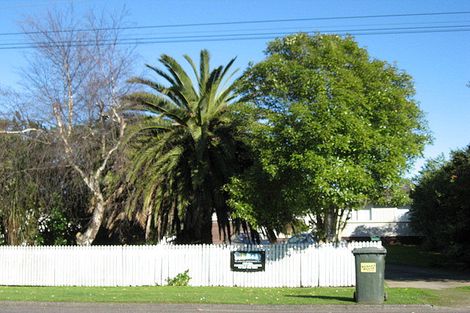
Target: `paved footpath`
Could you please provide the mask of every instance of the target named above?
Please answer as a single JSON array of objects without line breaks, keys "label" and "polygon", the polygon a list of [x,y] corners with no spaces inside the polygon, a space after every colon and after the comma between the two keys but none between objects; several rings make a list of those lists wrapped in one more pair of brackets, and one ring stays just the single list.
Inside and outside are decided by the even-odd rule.
[{"label": "paved footpath", "polygon": [[388,287],[415,288],[442,289],[466,286],[470,286],[470,271],[462,272],[452,271],[430,268],[423,268],[410,266],[390,264],[386,264],[385,269],[385,281]]},{"label": "paved footpath", "polygon": [[382,306],[366,305],[278,305],[274,306],[266,305],[210,305],[188,304],[108,304],[86,303],[47,303],[25,302],[0,302],[0,312],[5,313],[96,313],[148,313],[152,312],[163,313],[237,313],[268,313],[272,312],[293,313],[301,313],[305,312],[318,313],[340,313],[344,312],[359,313],[429,313],[455,313],[466,312],[470,313],[470,307],[462,308],[441,308],[429,306],[403,305],[386,305]]}]

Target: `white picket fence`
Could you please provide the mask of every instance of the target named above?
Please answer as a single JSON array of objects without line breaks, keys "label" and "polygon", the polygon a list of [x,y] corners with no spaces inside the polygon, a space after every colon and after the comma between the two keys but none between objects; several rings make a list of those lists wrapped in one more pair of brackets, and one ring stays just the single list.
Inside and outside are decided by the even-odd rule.
[{"label": "white picket fence", "polygon": [[[353,286],[355,282],[355,272],[354,257],[351,251],[357,247],[381,246],[381,242],[354,242],[336,247],[329,244],[317,246],[295,246],[282,244],[249,246],[237,245],[164,245],[142,246],[93,246],[89,247],[69,246],[51,246],[39,247],[5,246],[0,247],[0,285],[59,286],[128,286],[167,285],[167,280],[189,269],[190,286],[232,286],[255,287],[302,287]],[[233,272],[230,267],[230,252],[235,250],[264,250],[266,254],[265,272]]]}]

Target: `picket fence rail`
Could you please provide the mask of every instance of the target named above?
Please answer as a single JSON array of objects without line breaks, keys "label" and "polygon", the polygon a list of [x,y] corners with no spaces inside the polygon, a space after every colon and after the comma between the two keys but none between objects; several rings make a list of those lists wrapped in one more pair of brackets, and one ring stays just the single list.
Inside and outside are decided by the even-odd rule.
[{"label": "picket fence rail", "polygon": [[[308,287],[351,286],[355,285],[355,272],[354,257],[351,251],[355,248],[375,246],[381,247],[381,242],[353,242],[336,246],[331,244],[305,246],[280,244],[268,245],[167,245],[129,246],[92,246],[88,247],[72,246],[0,246],[0,285],[51,286],[139,286],[166,285],[168,279],[187,270],[191,278],[189,284],[193,286],[230,286],[253,287]],[[237,250],[265,251],[266,259],[264,272],[235,272],[230,269],[230,252]]]}]

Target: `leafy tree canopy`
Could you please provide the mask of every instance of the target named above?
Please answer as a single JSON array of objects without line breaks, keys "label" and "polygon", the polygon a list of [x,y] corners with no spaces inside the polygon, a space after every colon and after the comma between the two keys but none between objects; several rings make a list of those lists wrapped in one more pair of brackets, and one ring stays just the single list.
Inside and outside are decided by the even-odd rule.
[{"label": "leafy tree canopy", "polygon": [[[252,218],[259,212],[274,208],[285,212],[276,216],[292,216],[285,221],[293,220],[295,215],[311,214],[319,239],[334,240],[339,230],[343,227],[342,218],[348,210],[383,197],[384,193],[390,193],[401,184],[403,176],[414,158],[420,155],[424,146],[430,138],[421,112],[414,98],[413,82],[410,76],[389,63],[371,58],[365,49],[359,47],[352,37],[342,37],[334,35],[317,35],[298,34],[274,40],[268,44],[265,60],[248,68],[238,88],[249,105],[241,111],[251,123],[246,129],[247,139],[259,159],[257,171],[261,171],[263,175],[247,174],[232,181],[228,188],[232,195],[231,205],[237,210],[250,210]],[[272,201],[258,201],[260,192],[268,184],[276,185],[280,205],[273,205]]]},{"label": "leafy tree canopy", "polygon": [[412,216],[412,225],[423,235],[428,246],[462,257],[470,264],[470,205],[468,198],[470,191],[470,145],[463,149],[452,152],[450,160],[446,160],[442,157],[427,162],[416,181],[416,186],[411,195],[413,200],[411,212]]}]

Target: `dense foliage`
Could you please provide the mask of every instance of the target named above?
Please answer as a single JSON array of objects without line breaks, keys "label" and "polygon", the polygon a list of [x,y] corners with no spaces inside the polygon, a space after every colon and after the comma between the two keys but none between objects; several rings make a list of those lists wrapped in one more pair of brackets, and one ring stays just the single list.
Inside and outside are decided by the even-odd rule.
[{"label": "dense foliage", "polygon": [[[36,132],[20,135],[13,134],[0,136],[0,144],[2,148],[0,152],[0,203],[1,239],[4,243],[13,245],[26,244],[73,244],[75,240],[75,233],[81,227],[80,218],[82,213],[87,206],[88,193],[82,184],[73,176],[69,167],[64,163],[55,143],[44,129],[40,132]],[[13,130],[40,126],[16,120],[0,120],[1,128]]]},{"label": "dense foliage", "polygon": [[403,175],[414,158],[420,155],[425,144],[429,139],[420,109],[413,98],[414,90],[411,77],[386,62],[374,59],[351,38],[332,35],[315,35],[298,34],[274,40],[268,46],[265,60],[248,68],[238,88],[250,106],[241,112],[250,123],[246,128],[247,140],[259,161],[244,175],[233,179],[228,188],[232,195],[231,206],[242,216],[270,229],[279,231],[284,222],[294,221],[296,216],[310,214],[317,236],[322,240],[335,240],[349,210],[363,205],[368,202],[384,199],[384,194],[392,195],[396,189],[400,189]]},{"label": "dense foliage", "polygon": [[468,201],[470,193],[470,145],[464,149],[452,152],[450,160],[446,161],[442,158],[428,161],[417,180],[415,189],[412,193],[413,202],[411,211],[412,217],[412,224],[424,237],[425,241],[428,246],[448,253],[463,258],[470,264],[470,202]]}]

